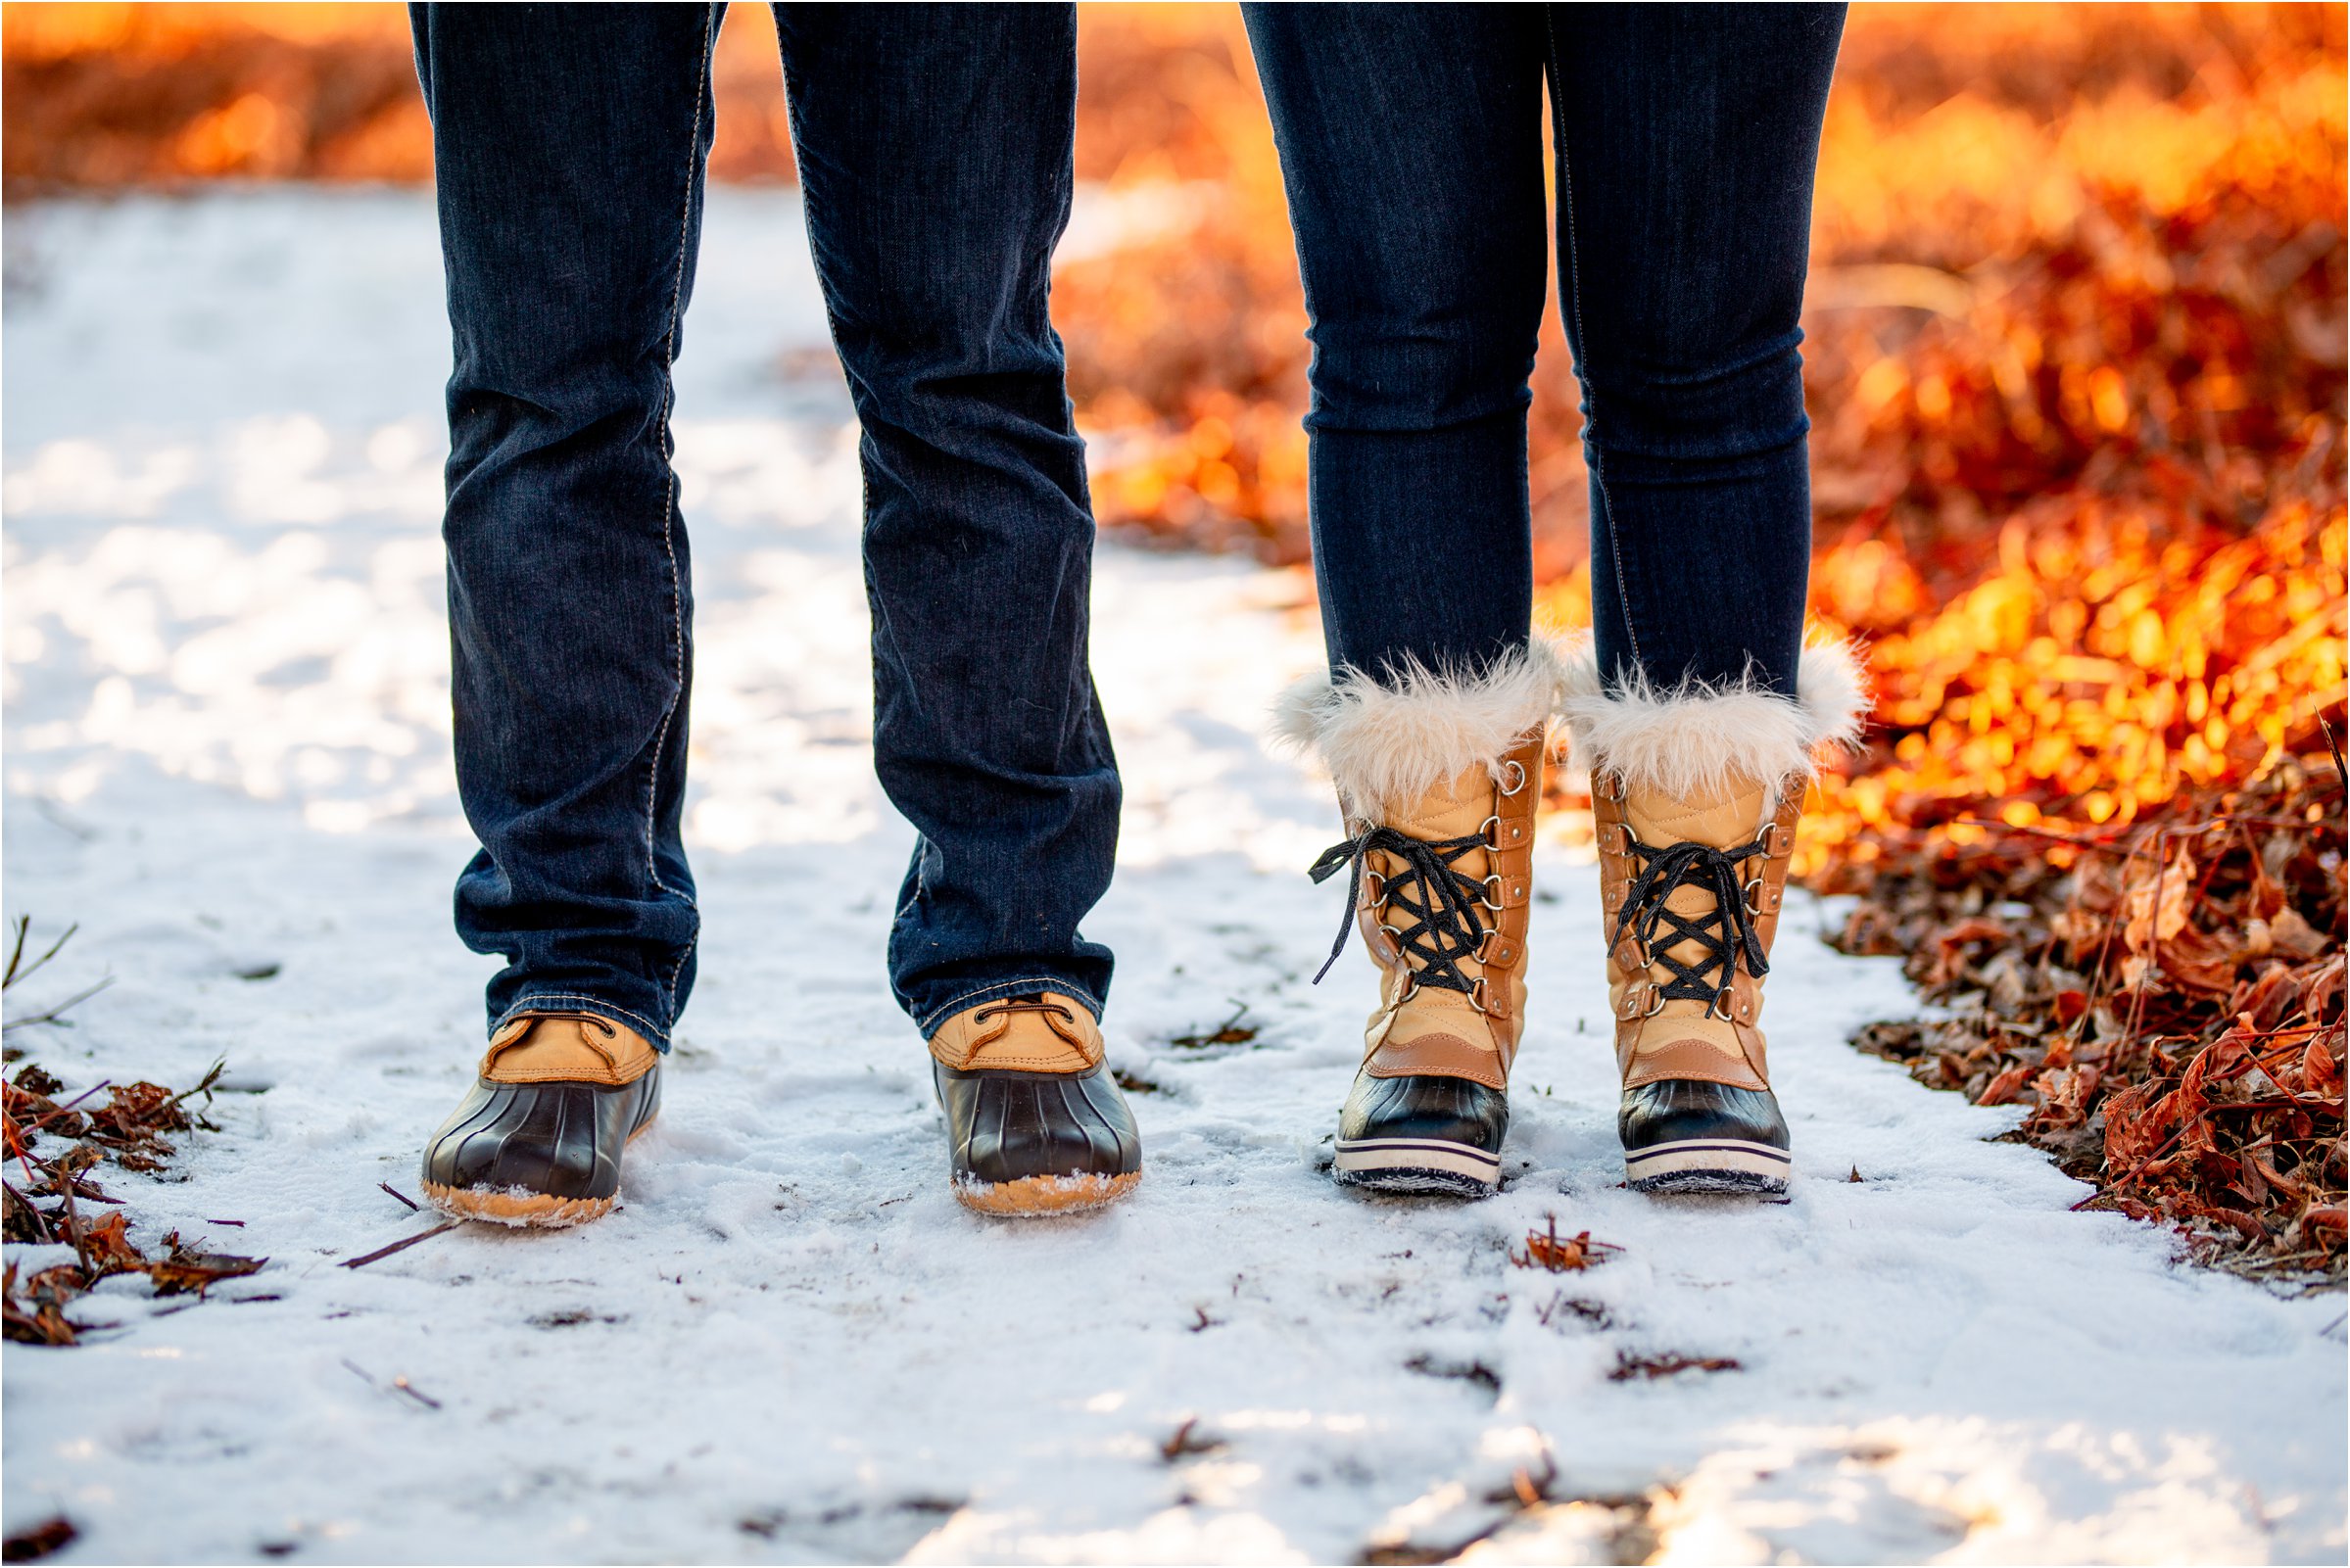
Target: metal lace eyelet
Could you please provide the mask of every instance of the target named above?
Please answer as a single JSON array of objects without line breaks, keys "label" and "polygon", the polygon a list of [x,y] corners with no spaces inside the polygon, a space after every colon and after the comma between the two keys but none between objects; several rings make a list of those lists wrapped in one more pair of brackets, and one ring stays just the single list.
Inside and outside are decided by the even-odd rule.
[{"label": "metal lace eyelet", "polygon": [[1706,1017],[1726,1022],[1732,1021],[1732,1012],[1724,1008],[1725,999],[1734,1000],[1733,988],[1726,985],[1719,989],[1713,999],[1707,1003]]},{"label": "metal lace eyelet", "polygon": [[1496,999],[1490,982],[1481,976],[1475,984],[1480,994],[1475,999],[1480,1011],[1494,1019],[1505,1019],[1509,1016],[1507,1008]]},{"label": "metal lace eyelet", "polygon": [[1524,789],[1528,777],[1527,769],[1513,759],[1509,759],[1503,764],[1513,782],[1500,786],[1500,793],[1506,797],[1513,797]]},{"label": "metal lace eyelet", "polygon": [[1652,986],[1650,990],[1650,1006],[1639,1016],[1643,1019],[1653,1018],[1660,1013],[1666,1003],[1661,986]]},{"label": "metal lace eyelet", "polygon": [[1622,802],[1628,792],[1623,774],[1614,770],[1603,770],[1594,774],[1594,794],[1598,798],[1612,802]]},{"label": "metal lace eyelet", "polygon": [[1487,981],[1481,974],[1471,982],[1468,997],[1472,1008],[1481,1013],[1489,1013]]},{"label": "metal lace eyelet", "polygon": [[1498,837],[1498,831],[1501,826],[1501,818],[1497,815],[1491,815],[1479,826],[1479,835],[1489,850],[1499,850],[1502,846]]},{"label": "metal lace eyelet", "polygon": [[1764,878],[1755,878],[1747,883],[1744,890],[1745,900],[1749,913],[1758,917],[1763,914],[1758,894],[1765,886]]},{"label": "metal lace eyelet", "polygon": [[1505,907],[1503,903],[1496,901],[1495,884],[1503,882],[1503,879],[1500,874],[1494,874],[1483,879],[1481,886],[1483,891],[1478,903],[1482,907],[1490,912],[1501,913]]}]

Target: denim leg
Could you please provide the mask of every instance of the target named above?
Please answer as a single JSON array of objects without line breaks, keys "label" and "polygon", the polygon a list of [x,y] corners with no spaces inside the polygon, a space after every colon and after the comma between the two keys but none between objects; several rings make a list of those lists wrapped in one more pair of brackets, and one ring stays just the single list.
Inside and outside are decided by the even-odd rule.
[{"label": "denim leg", "polygon": [[920,834],[888,947],[892,989],[925,1034],[977,1000],[1049,985],[1099,1011],[1111,977],[1110,950],[1080,937],[1078,925],[1108,887],[1115,852],[1121,784],[1086,660],[1092,520],[1059,341],[1048,319],[1049,265],[1071,202],[1076,77],[1074,6],[780,5],[776,9],[810,239],[863,436],[866,574],[873,625],[876,766],[885,789]]},{"label": "denim leg", "polygon": [[1507,5],[1244,4],[1243,11],[1278,145],[1311,323],[1310,513],[1325,638],[1332,665],[1376,674],[1407,661],[1470,672],[1527,640],[1532,588],[1525,421],[1547,262],[1540,117],[1544,37],[1539,12]]},{"label": "denim leg", "polygon": [[691,657],[688,557],[670,463],[670,367],[691,284],[711,121],[707,65],[719,8],[677,5],[412,7],[419,72],[434,126],[437,190],[455,349],[446,521],[456,755],[461,801],[482,846],[456,883],[456,925],[468,947],[507,959],[487,991],[492,1027],[526,1008],[569,1007],[608,1015],[662,1046],[692,985],[697,918],[680,833]]},{"label": "denim leg", "polygon": [[1550,6],[1562,304],[1584,396],[1584,442],[1591,479],[1596,656],[1611,683],[1637,672],[1658,687],[1742,680],[1794,695],[1807,584],[1810,525],[1799,324],[1819,130],[1843,23],[1842,5],[1607,5]]}]

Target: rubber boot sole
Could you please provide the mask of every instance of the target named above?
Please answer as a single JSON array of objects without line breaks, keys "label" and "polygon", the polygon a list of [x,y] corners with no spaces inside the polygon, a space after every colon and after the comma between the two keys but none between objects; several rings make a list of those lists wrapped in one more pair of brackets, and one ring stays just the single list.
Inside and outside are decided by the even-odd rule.
[{"label": "rubber boot sole", "polygon": [[1034,1217],[1086,1212],[1107,1207],[1127,1195],[1140,1180],[1141,1172],[1133,1171],[1114,1176],[1095,1173],[1031,1176],[998,1184],[960,1180],[951,1183],[956,1200],[976,1212],[1004,1217]]},{"label": "rubber boot sole", "polygon": [[1489,1197],[1500,1189],[1500,1157],[1468,1145],[1433,1139],[1368,1138],[1337,1141],[1332,1176],[1339,1184],[1399,1193],[1438,1193],[1472,1198]]},{"label": "rubber boot sole", "polygon": [[[427,1181],[420,1186],[433,1207],[454,1218],[489,1222],[519,1228],[565,1228],[593,1221],[611,1211],[617,1197],[564,1199],[520,1188],[452,1188]],[[656,1123],[657,1116],[632,1131],[624,1142],[624,1149]]]},{"label": "rubber boot sole", "polygon": [[1733,1139],[1705,1139],[1671,1142],[1625,1153],[1628,1186],[1649,1193],[1778,1194],[1786,1191],[1792,1167],[1789,1152],[1771,1145]]}]

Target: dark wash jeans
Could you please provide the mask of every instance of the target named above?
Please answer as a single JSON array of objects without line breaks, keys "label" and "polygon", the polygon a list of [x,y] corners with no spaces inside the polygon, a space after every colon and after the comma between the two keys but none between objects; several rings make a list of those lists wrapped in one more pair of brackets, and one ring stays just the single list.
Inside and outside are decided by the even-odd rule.
[{"label": "dark wash jeans", "polygon": [[1581,388],[1590,478],[1596,657],[1612,683],[1637,672],[1658,686],[1741,679],[1793,694],[1806,594],[1810,526],[1798,330],[1814,169],[1842,6],[1246,4],[1245,18],[1275,128],[1313,326],[1310,512],[1330,662],[1375,675],[1404,660],[1471,671],[1525,641],[1532,608],[1525,416],[1548,261],[1541,118],[1546,74],[1554,109],[1562,313]]},{"label": "dark wash jeans", "polygon": [[[508,960],[487,991],[492,1028],[520,1011],[574,1007],[613,1017],[664,1047],[693,983],[698,917],[680,832],[693,648],[688,548],[670,460],[671,373],[692,286],[712,120],[709,68],[718,5],[421,5],[411,10],[420,75],[431,116],[455,356],[446,520],[456,763],[461,799],[482,847],[458,879],[456,925],[468,947]],[[975,1000],[1050,986],[1100,1010],[1112,955],[1077,932],[1112,874],[1121,785],[1086,661],[1092,523],[1058,339],[1047,320],[1048,261],[1070,212],[1076,78],[1072,6],[776,6],[809,235],[863,436],[866,574],[873,628],[877,772],[919,835],[887,951],[892,989],[925,1033]]]}]

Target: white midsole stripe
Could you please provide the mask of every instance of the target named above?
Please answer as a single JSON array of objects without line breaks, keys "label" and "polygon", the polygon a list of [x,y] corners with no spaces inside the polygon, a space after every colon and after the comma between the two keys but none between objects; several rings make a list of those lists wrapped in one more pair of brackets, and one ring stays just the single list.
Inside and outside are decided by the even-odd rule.
[{"label": "white midsole stripe", "polygon": [[1628,1173],[1639,1178],[1695,1170],[1735,1170],[1776,1177],[1787,1175],[1792,1162],[1787,1152],[1765,1144],[1714,1139],[1662,1145],[1625,1155]]},{"label": "white midsole stripe", "polygon": [[1496,1179],[1500,1166],[1500,1158],[1466,1146],[1432,1140],[1379,1139],[1338,1143],[1334,1162],[1337,1169],[1360,1172],[1387,1169],[1428,1169],[1468,1176],[1487,1182]]}]

